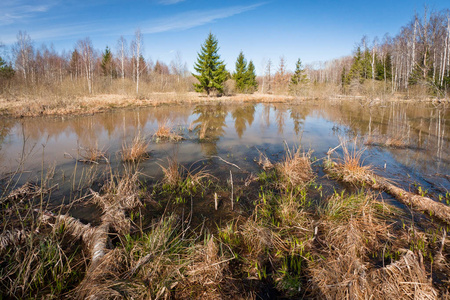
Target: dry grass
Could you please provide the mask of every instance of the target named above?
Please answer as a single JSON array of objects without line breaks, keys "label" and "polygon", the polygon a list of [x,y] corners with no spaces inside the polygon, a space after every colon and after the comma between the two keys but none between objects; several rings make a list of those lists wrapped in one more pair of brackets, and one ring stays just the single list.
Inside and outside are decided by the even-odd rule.
[{"label": "dry grass", "polygon": [[222,299],[225,292],[233,295],[234,291],[227,291],[226,284],[227,286],[226,277],[231,275],[229,269],[229,262],[235,258],[233,257],[226,257],[212,235],[206,238],[203,244],[195,246],[192,258],[192,263],[187,266],[186,275],[187,275],[186,279],[178,289],[177,298],[188,299],[198,298],[205,299]]},{"label": "dry grass", "polygon": [[168,124],[167,120],[163,122],[158,124],[158,128],[155,133],[154,136],[157,140],[162,140],[179,141],[183,139],[183,137],[174,132]]},{"label": "dry grass", "polygon": [[410,146],[406,138],[402,136],[394,136],[386,137],[376,136],[370,135],[366,140],[365,144],[368,145],[384,147],[397,148],[401,149],[410,147]]},{"label": "dry grass", "polygon": [[176,157],[172,158],[168,157],[167,160],[167,166],[165,167],[159,163],[164,175],[163,184],[167,184],[167,185],[174,190],[178,188],[185,189],[190,189],[202,184],[203,181],[207,179],[216,179],[204,169],[206,167],[200,167],[192,169],[192,166],[187,168],[179,164]]},{"label": "dry grass", "polygon": [[371,166],[367,165],[365,167],[362,157],[366,149],[365,148],[357,149],[356,138],[351,148],[348,146],[347,141],[340,142],[343,150],[343,157],[337,159],[337,163],[332,162],[330,159],[326,162],[326,170],[331,173],[332,177],[336,177],[346,182],[354,184],[359,184],[364,183],[370,179],[373,173]]},{"label": "dry grass", "polygon": [[276,165],[276,169],[280,176],[280,180],[282,184],[286,187],[292,186],[293,187],[303,187],[313,180],[314,176],[311,166],[310,158],[311,152],[306,153],[300,151],[300,148],[289,150],[291,149],[287,148],[285,157],[284,161],[281,162]]},{"label": "dry grass", "polygon": [[122,150],[121,154],[123,162],[124,161],[133,162],[137,162],[141,160],[149,158],[148,148],[150,143],[149,141],[146,141],[145,137],[144,137],[139,134],[137,135],[136,135],[131,144],[132,145],[127,145],[126,141],[122,146]]},{"label": "dry grass", "polygon": [[97,147],[84,147],[80,146],[78,149],[78,156],[80,157],[79,161],[87,163],[94,163],[96,164],[102,160],[107,162],[109,161],[106,155],[106,151],[102,149],[98,149]]},{"label": "dry grass", "polygon": [[264,171],[269,170],[274,168],[274,167],[273,163],[269,160],[266,154],[262,152],[257,149],[259,153],[259,158],[257,162],[258,165],[263,168]]},{"label": "dry grass", "polygon": [[178,185],[182,179],[182,169],[178,162],[176,158],[172,158],[172,159],[168,157],[167,160],[167,167],[165,167],[161,165],[160,166],[164,174],[164,180],[163,178],[164,183],[170,185],[168,186],[174,187],[178,186]]}]

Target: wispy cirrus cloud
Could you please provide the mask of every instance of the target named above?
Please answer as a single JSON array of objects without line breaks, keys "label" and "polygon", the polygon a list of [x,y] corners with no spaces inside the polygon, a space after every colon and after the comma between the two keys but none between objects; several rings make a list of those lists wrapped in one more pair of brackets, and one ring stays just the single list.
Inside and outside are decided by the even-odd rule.
[{"label": "wispy cirrus cloud", "polygon": [[234,6],[226,8],[207,10],[202,11],[198,10],[185,12],[143,25],[141,29],[142,33],[159,33],[168,31],[185,30],[214,22],[217,20],[231,17],[257,8],[266,3],[258,3],[253,5],[243,6]]},{"label": "wispy cirrus cloud", "polygon": [[54,1],[49,1],[46,3],[36,4],[25,1],[21,1],[3,0],[0,6],[0,25],[6,25],[13,24],[17,22],[24,21],[33,17],[41,13],[45,13],[54,5]]},{"label": "wispy cirrus cloud", "polygon": [[[254,10],[266,2],[243,6],[235,6],[217,9],[205,10],[192,10],[157,19],[151,22],[140,24],[141,33],[145,34],[160,33],[170,31],[181,31],[211,23],[249,11]],[[70,23],[62,23],[57,26],[51,26],[45,25],[26,30],[33,40],[54,40],[72,38],[83,36],[95,35],[100,36],[114,36],[119,34],[132,35],[135,29],[138,25],[134,23],[110,25],[114,21],[102,19],[103,20],[94,20],[82,22]],[[16,40],[16,34],[11,31],[0,34],[0,38],[3,43],[10,44]],[[33,9],[29,8],[30,11],[36,12],[40,10],[46,11],[47,7],[34,7]],[[177,0],[165,0],[173,2]]]},{"label": "wispy cirrus cloud", "polygon": [[186,1],[187,0],[159,0],[158,3],[164,5],[171,5]]}]

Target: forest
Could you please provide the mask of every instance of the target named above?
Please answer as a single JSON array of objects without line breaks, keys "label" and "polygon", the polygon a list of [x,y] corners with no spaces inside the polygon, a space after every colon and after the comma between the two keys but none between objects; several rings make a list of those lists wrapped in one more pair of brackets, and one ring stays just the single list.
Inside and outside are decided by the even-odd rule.
[{"label": "forest", "polygon": [[[353,55],[339,58],[330,61],[308,64],[304,67],[300,64],[295,71],[304,73],[306,78],[294,93],[290,82],[294,72],[287,69],[285,58],[281,55],[278,62],[269,58],[265,63],[264,73],[256,77],[257,82],[249,89],[243,89],[236,80],[235,74],[238,69],[232,70],[233,62],[225,62],[227,74],[223,94],[232,95],[238,92],[272,94],[301,96],[305,98],[332,97],[339,95],[362,96],[370,98],[388,99],[400,94],[408,98],[447,98],[450,81],[450,20],[448,10],[429,12],[426,8],[422,15],[416,14],[393,38],[388,34],[370,39],[365,35],[355,48]],[[52,47],[44,43],[38,47],[26,32],[19,31],[16,43],[10,47],[1,46],[3,55],[0,59],[0,91],[5,100],[25,97],[68,98],[99,94],[118,94],[148,98],[152,93],[171,92],[185,93],[193,91],[196,80],[179,51],[169,63],[144,57],[142,51],[144,41],[138,29],[129,43],[122,35],[114,47],[107,47],[103,50],[95,49],[89,37],[77,41],[73,50],[58,52]],[[238,58],[243,62],[243,52]]]},{"label": "forest", "polygon": [[443,299],[450,299],[450,124],[449,120],[450,56],[450,10],[425,11],[412,17],[393,37],[361,38],[350,55],[319,63],[303,63],[301,55],[289,63],[283,55],[257,63],[243,48],[232,62],[221,57],[221,36],[210,32],[196,50],[197,59],[189,66],[178,51],[170,62],[151,59],[152,53],[145,53],[144,34],[138,29],[128,41],[121,35],[115,44],[97,50],[89,37],[78,40],[72,49],[60,52],[47,44],[37,46],[28,33],[20,31],[13,46],[0,46],[0,299]]}]

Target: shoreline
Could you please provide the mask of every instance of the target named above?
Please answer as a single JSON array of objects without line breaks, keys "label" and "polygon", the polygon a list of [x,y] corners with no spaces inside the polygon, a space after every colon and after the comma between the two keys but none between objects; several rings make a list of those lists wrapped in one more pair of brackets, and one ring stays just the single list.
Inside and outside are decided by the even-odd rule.
[{"label": "shoreline", "polygon": [[[18,99],[12,100],[0,98],[0,116],[8,118],[40,117],[45,116],[89,115],[111,111],[117,109],[147,107],[163,105],[195,104],[206,103],[234,102],[279,103],[298,101],[310,101],[319,100],[322,98],[316,97],[296,97],[288,95],[276,94],[264,94],[260,93],[248,94],[238,94],[218,97],[214,96],[209,97],[205,95],[193,92],[181,93],[172,92],[168,93],[153,93],[145,98],[138,98],[126,95],[116,94],[100,94],[89,96],[84,96],[72,98],[43,100],[42,98],[31,98],[23,97]],[[419,99],[413,98],[405,99],[404,95],[398,94],[386,99],[377,98],[373,99],[363,96],[332,95],[322,99],[331,101],[366,101],[371,104],[374,102],[426,102],[449,103],[449,99],[435,99],[437,98]]]}]

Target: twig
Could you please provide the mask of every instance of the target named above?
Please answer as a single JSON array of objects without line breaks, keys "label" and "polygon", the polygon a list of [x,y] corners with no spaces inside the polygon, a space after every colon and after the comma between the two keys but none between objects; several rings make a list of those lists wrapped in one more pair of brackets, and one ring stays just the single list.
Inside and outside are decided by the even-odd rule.
[{"label": "twig", "polygon": [[231,190],[231,209],[234,210],[233,194],[233,182],[232,173],[230,169],[230,174]]},{"label": "twig", "polygon": [[218,158],[224,162],[230,165],[235,167],[240,170],[241,170],[241,168],[235,164],[229,162],[225,160],[219,156],[212,156],[210,157],[214,157]]},{"label": "twig", "polygon": [[217,193],[214,193],[215,208],[216,212],[218,209],[218,197]]},{"label": "twig", "polygon": [[326,154],[329,156],[337,149],[342,146],[342,143],[340,144],[334,148],[329,150],[328,150]]}]

